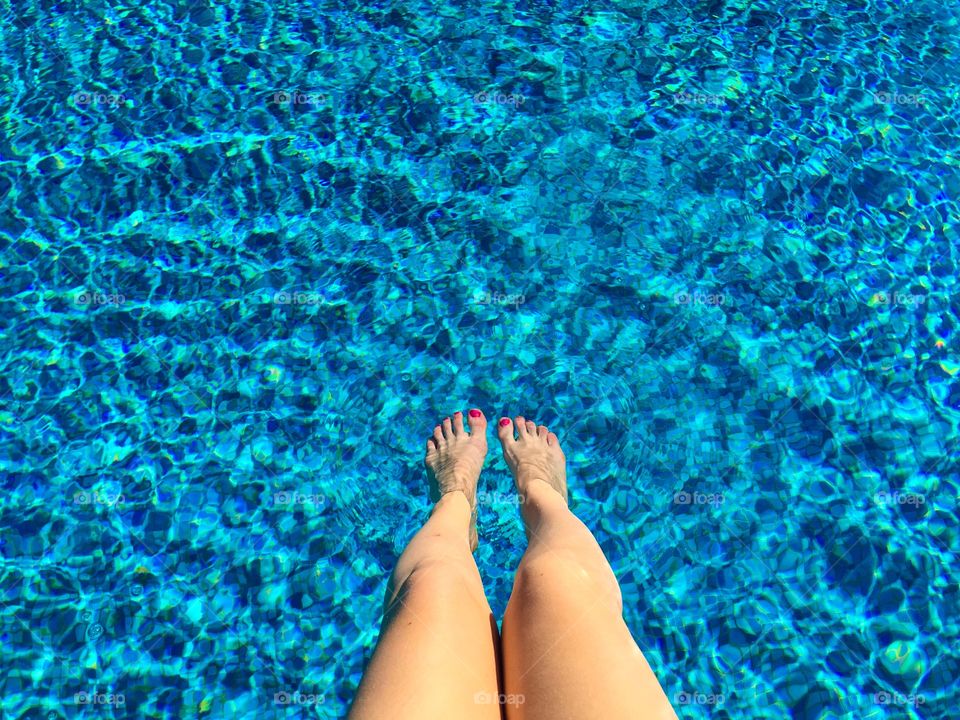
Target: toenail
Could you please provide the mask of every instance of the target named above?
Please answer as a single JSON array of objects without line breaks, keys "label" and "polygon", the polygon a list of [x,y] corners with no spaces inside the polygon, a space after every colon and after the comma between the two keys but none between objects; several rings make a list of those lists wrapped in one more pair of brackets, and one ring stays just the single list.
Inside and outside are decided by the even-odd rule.
[{"label": "toenail", "polygon": [[511,421],[510,420],[509,418],[503,418],[499,421],[500,426],[504,426],[509,425]]},{"label": "toenail", "polygon": [[476,418],[481,416],[481,412],[476,409],[472,409],[468,412],[470,416]]}]

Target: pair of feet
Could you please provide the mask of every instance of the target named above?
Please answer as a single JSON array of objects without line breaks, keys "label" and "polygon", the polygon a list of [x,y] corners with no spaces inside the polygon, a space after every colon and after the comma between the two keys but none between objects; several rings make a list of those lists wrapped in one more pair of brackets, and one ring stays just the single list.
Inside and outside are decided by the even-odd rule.
[{"label": "pair of feet", "polygon": [[[487,420],[479,409],[471,409],[467,416],[468,430],[464,429],[463,414],[459,411],[435,427],[432,436],[427,440],[425,463],[431,485],[431,499],[436,500],[450,492],[463,492],[471,505],[470,547],[475,550],[478,542],[476,526],[476,495],[478,480],[488,449],[486,440]],[[518,415],[515,423],[508,418],[501,418],[497,430],[504,458],[513,475],[517,491],[523,501],[531,484],[537,481],[545,482],[567,500],[565,458],[556,435],[543,425],[538,425]]]}]

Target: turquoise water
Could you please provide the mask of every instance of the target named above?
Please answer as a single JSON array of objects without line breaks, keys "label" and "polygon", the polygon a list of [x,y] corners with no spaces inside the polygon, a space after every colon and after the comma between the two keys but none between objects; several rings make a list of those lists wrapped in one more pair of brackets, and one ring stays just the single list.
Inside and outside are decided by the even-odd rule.
[{"label": "turquoise water", "polygon": [[[683,718],[955,718],[958,696],[958,308],[960,148],[957,4],[926,2],[608,2],[339,5],[327,2],[150,2],[0,2],[5,107],[0,135],[0,489],[0,718],[342,718],[376,639],[385,576],[428,509],[421,463],[423,440],[439,418],[457,409],[533,417],[557,430],[569,456],[573,509],[595,532],[621,581],[627,622]],[[492,453],[483,479],[478,560],[495,613],[502,614],[524,541],[503,461]]]}]

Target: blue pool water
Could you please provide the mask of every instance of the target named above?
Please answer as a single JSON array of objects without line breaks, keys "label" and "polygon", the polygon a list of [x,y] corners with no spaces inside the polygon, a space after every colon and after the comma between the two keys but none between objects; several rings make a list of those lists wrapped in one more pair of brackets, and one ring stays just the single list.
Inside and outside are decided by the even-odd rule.
[{"label": "blue pool water", "polygon": [[[421,458],[424,437],[443,414],[477,405],[490,416],[524,413],[556,429],[569,457],[573,508],[598,537],[622,584],[627,622],[683,718],[956,718],[960,669],[958,496],[960,175],[959,10],[954,2],[670,2],[635,0],[446,4],[158,0],[150,3],[22,0],[0,3],[4,105],[0,138],[0,618],[0,718],[342,718],[375,642],[386,574],[428,510]],[[503,461],[492,452],[483,479],[478,560],[495,613],[502,614],[524,541]],[[314,697],[311,705],[282,705],[295,692]]]}]

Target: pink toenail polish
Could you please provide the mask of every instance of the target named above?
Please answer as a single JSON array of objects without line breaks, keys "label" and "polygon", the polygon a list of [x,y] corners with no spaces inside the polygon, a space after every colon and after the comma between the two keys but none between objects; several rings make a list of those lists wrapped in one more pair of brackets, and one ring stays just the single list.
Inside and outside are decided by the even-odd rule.
[{"label": "pink toenail polish", "polygon": [[476,418],[481,416],[481,412],[476,409],[472,409],[468,412],[470,416]]},{"label": "pink toenail polish", "polygon": [[499,421],[500,426],[504,426],[509,425],[511,421],[507,418],[503,418]]}]

